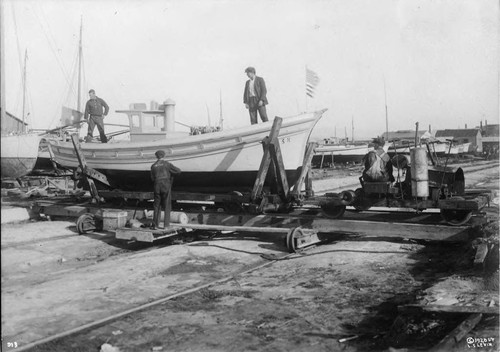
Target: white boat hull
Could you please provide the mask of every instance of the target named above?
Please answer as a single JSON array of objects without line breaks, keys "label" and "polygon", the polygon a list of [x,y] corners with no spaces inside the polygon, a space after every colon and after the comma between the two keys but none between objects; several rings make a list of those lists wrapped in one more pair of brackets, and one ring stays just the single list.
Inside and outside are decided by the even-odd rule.
[{"label": "white boat hull", "polygon": [[332,162],[337,163],[360,162],[367,153],[372,149],[368,147],[368,144],[364,145],[324,145],[320,146],[315,149],[314,161],[316,165],[319,161],[321,164],[321,158],[325,162],[331,161]]},{"label": "white boat hull", "polygon": [[[154,153],[160,149],[166,152],[166,159],[182,170],[182,174],[175,179],[174,188],[190,190],[204,188],[218,188],[239,189],[252,187],[263,155],[262,140],[269,135],[273,121],[237,129],[198,135],[144,142],[120,142],[104,144],[90,143],[80,144],[88,166],[104,173],[113,184],[114,188],[126,190],[144,190],[151,191],[150,168],[156,160]],[[293,183],[300,172],[307,143],[312,129],[324,111],[320,111],[283,119],[279,135],[280,146],[282,150],[283,160],[289,182]],[[56,162],[66,167],[76,168],[78,163],[72,143],[53,140],[49,142]]]},{"label": "white boat hull", "polygon": [[24,176],[28,174],[32,171],[37,159],[39,143],[40,137],[36,134],[21,134],[19,135],[3,135],[0,137],[1,141],[1,177],[16,178]]}]

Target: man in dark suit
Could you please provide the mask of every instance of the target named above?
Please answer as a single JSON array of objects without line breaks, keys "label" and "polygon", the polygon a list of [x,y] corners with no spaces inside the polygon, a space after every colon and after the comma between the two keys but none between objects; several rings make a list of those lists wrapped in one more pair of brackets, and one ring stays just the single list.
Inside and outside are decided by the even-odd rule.
[{"label": "man in dark suit", "polygon": [[266,96],[267,92],[266,86],[263,78],[256,76],[255,68],[251,67],[247,67],[245,71],[249,79],[246,83],[244,93],[244,102],[245,106],[249,111],[251,122],[251,124],[258,124],[257,116],[257,112],[259,113],[260,117],[263,122],[267,122],[268,120],[266,109],[265,105],[269,104]]},{"label": "man in dark suit", "polygon": [[158,150],[155,154],[158,160],[151,166],[151,177],[154,184],[154,206],[153,229],[158,229],[161,216],[162,207],[164,212],[164,228],[169,227],[170,223],[171,201],[171,188],[173,180],[173,175],[177,175],[181,173],[181,170],[162,158],[166,157],[164,150]]}]

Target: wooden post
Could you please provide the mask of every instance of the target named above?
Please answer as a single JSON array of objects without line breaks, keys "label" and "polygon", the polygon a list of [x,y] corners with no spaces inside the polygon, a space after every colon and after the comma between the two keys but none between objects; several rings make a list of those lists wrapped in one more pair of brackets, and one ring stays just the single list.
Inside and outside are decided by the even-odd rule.
[{"label": "wooden post", "polygon": [[275,117],[271,130],[270,135],[263,140],[264,153],[251,194],[251,200],[254,201],[260,197],[271,161],[271,154],[269,146],[272,141],[278,137],[282,122],[282,118]]},{"label": "wooden post", "polygon": [[292,194],[297,198],[300,194],[301,189],[304,182],[309,173],[311,165],[311,161],[314,154],[314,150],[317,145],[317,144],[313,142],[309,142],[307,146],[301,170],[301,173],[293,188]]}]

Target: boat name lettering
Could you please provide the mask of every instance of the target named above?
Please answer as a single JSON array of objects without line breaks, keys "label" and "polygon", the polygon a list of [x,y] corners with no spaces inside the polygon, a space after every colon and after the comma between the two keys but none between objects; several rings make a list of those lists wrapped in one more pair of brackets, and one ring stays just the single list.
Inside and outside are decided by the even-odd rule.
[{"label": "boat name lettering", "polygon": [[282,144],[288,143],[292,140],[291,139],[290,137],[285,137],[287,138],[282,138],[281,141]]}]

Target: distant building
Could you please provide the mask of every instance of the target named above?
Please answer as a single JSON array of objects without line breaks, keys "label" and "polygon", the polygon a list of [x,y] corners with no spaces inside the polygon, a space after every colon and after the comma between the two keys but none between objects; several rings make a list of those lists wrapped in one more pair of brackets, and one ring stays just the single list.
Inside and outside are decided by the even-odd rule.
[{"label": "distant building", "polygon": [[482,135],[480,129],[476,128],[477,129],[450,129],[440,130],[436,131],[435,137],[439,140],[444,141],[447,139],[452,139],[459,144],[470,143],[469,151],[473,151],[482,152],[483,148],[483,140]]},{"label": "distant building", "polygon": [[1,125],[1,132],[4,133],[19,133],[23,131],[23,123],[26,131],[27,129],[28,124],[25,122],[6,111],[5,118]]},{"label": "distant building", "polygon": [[498,152],[500,146],[499,139],[500,133],[499,129],[500,125],[498,124],[495,124],[491,125],[487,125],[481,126],[482,133],[483,151],[487,152],[488,151],[495,150],[495,148]]}]

